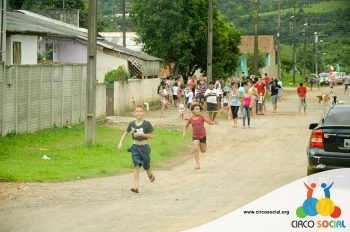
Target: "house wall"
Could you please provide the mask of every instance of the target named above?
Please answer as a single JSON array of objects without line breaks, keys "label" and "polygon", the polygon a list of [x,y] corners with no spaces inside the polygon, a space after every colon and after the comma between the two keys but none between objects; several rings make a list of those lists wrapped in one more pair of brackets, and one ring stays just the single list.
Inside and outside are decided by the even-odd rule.
[{"label": "house wall", "polygon": [[19,35],[11,35],[7,40],[6,48],[7,52],[7,64],[12,65],[13,63],[13,42],[21,42],[21,64],[37,64],[37,36]]},{"label": "house wall", "polygon": [[64,62],[69,63],[82,63],[86,64],[87,62],[87,45],[77,40],[71,39],[69,40],[63,40],[56,44],[57,49],[57,53],[54,57],[54,62],[58,62],[60,63]]},{"label": "house wall", "polygon": [[[77,40],[63,40],[56,44],[57,48],[57,54],[54,53],[54,62],[63,63],[63,62],[70,63],[70,62],[75,63],[87,63],[87,45]],[[104,82],[104,76],[107,71],[117,68],[120,65],[124,65],[127,69],[127,60],[112,56],[104,53],[103,50],[98,47],[97,49],[96,62],[96,78],[100,84]]]},{"label": "house wall", "polygon": [[119,65],[124,66],[127,71],[128,69],[128,64],[127,60],[116,57],[111,55],[105,54],[103,50],[99,49],[97,51],[96,71],[96,78],[98,81],[98,83],[103,83],[104,81],[104,76],[109,70],[116,69]]},{"label": "house wall", "polygon": [[[123,46],[123,32],[99,32],[99,34],[103,36],[106,40],[107,41],[118,45]],[[133,50],[137,51],[141,51],[143,46],[142,44],[138,44],[136,43],[136,39],[138,38],[137,34],[134,32],[126,32],[126,47]]]}]

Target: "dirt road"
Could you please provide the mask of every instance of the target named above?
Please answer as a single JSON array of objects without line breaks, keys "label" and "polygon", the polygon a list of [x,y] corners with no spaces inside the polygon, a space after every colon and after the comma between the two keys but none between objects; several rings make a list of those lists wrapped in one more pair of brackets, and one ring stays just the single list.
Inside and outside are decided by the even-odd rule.
[{"label": "dirt road", "polygon": [[[324,109],[323,104],[318,104],[315,97],[322,92],[329,92],[328,87],[319,91],[314,91],[308,95],[308,113],[299,115],[297,111],[297,99],[294,92],[284,96],[278,107],[278,113],[271,113],[271,104],[267,103],[268,115],[253,118],[251,129],[231,128],[231,122],[219,119],[219,125],[207,126],[208,150],[201,158],[201,170],[194,170],[194,160],[188,155],[184,155],[183,162],[174,162],[178,165],[167,166],[155,170],[156,179],[155,183],[150,183],[143,171],[139,195],[129,191],[132,181],[131,169],[129,174],[111,177],[58,183],[24,183],[18,184],[0,183],[0,231],[124,231],[178,231],[185,230],[212,220],[232,211],[273,190],[305,175],[306,171],[306,147],[309,135],[308,125],[312,122],[317,122]],[[176,110],[169,110],[164,114],[169,116],[163,120],[158,118],[158,112],[150,112],[147,117],[157,124],[178,124]],[[340,99],[350,103],[350,95],[343,96],[343,86],[336,86],[336,92]]]}]

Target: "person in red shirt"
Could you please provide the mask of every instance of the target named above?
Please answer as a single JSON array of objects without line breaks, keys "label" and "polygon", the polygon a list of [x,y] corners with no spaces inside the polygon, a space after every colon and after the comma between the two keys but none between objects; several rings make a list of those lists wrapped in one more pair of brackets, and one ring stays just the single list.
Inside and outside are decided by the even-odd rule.
[{"label": "person in red shirt", "polygon": [[258,81],[255,85],[257,92],[257,96],[261,96],[262,98],[262,102],[261,104],[257,106],[257,114],[260,115],[265,113],[265,103],[266,89],[266,85],[263,81],[261,77],[260,78],[259,76]]},{"label": "person in red shirt", "polygon": [[306,99],[307,89],[304,85],[303,87],[303,83],[300,83],[298,89],[297,87],[297,92],[299,99],[299,115],[301,112],[301,107],[305,108],[304,109],[304,114],[306,114],[306,106],[307,108]]},{"label": "person in red shirt", "polygon": [[183,130],[183,134],[182,135],[184,140],[186,133],[186,131],[190,124],[192,125],[192,137],[194,152],[194,156],[196,164],[195,170],[196,169],[200,169],[200,167],[199,156],[200,152],[205,153],[206,151],[206,131],[204,126],[204,122],[205,122],[211,125],[215,124],[214,122],[207,119],[202,115],[200,114],[201,108],[199,105],[192,105],[191,107],[192,115],[188,120],[188,121]]},{"label": "person in red shirt", "polygon": [[267,73],[265,73],[264,81],[266,86],[266,88],[269,92],[270,90],[271,79],[270,76],[269,77]]}]

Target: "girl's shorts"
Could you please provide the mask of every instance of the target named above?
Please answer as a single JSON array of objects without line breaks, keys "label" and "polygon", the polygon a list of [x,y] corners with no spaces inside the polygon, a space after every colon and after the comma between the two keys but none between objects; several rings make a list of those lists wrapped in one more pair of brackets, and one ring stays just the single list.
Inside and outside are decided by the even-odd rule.
[{"label": "girl's shorts", "polygon": [[201,144],[202,143],[206,143],[206,136],[202,138],[198,138],[192,137],[193,142],[195,140],[199,140]]}]

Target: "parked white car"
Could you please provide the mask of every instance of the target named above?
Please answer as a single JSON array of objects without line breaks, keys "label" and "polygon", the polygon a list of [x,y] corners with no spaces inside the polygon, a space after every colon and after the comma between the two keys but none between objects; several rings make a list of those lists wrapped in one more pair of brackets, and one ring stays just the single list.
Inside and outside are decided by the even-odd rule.
[{"label": "parked white car", "polygon": [[335,78],[335,82],[338,84],[343,84],[344,80],[344,78],[346,75],[346,73],[344,72],[334,72]]}]

